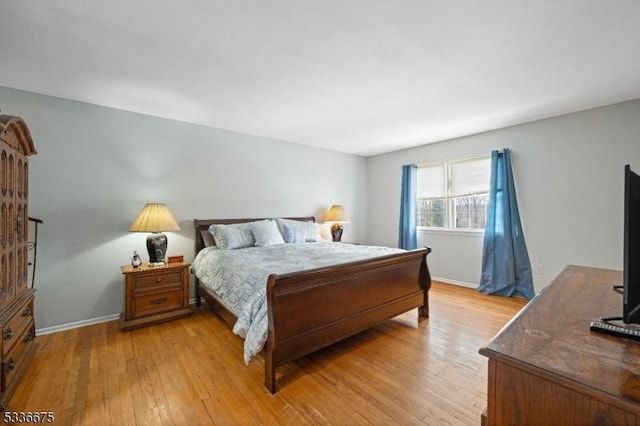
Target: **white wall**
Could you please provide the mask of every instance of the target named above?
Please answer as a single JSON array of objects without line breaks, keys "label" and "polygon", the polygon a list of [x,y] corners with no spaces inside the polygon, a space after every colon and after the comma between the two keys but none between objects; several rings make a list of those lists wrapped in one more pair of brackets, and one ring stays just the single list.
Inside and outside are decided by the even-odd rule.
[{"label": "white wall", "polygon": [[294,216],[321,215],[334,203],[343,204],[352,221],[345,228],[344,240],[351,241],[362,239],[366,229],[366,159],[362,157],[142,115],[0,87],[0,106],[3,114],[22,116],[30,128],[38,154],[30,159],[30,215],[44,220],[39,229],[36,279],[36,328],[42,329],[119,314],[122,308],[123,289],[120,265],[129,263],[133,250],[138,250],[146,261],[145,234],[128,233],[128,229],[145,202],[165,202],[183,229],[179,232],[167,233],[169,241],[168,254],[184,254],[187,260],[193,260],[193,218],[204,218]]},{"label": "white wall", "polygon": [[[534,275],[535,288],[538,292],[569,263],[615,269],[622,269],[623,179],[623,166],[630,163],[633,169],[640,171],[640,100],[628,102],[470,136],[369,158],[368,163],[369,218],[368,243],[397,246],[400,191],[401,165],[411,163],[422,164],[483,154],[495,149],[510,148],[522,222],[532,264],[542,266],[543,272]],[[427,233],[417,242],[432,246],[429,264],[432,276],[476,286],[480,278],[482,238]]]}]

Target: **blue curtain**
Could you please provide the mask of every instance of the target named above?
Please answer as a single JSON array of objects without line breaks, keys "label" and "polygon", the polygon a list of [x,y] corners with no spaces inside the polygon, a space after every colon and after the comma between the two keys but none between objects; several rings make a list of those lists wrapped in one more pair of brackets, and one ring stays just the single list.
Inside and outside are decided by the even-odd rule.
[{"label": "blue curtain", "polygon": [[517,203],[509,150],[505,148],[503,152],[493,151],[491,157],[491,175],[489,199],[485,232],[484,236],[481,279],[478,291],[483,293],[523,297],[531,299],[534,295],[531,267],[524,237]]},{"label": "blue curtain", "polygon": [[402,166],[401,206],[400,204],[399,244],[400,248],[409,250],[417,248],[416,223],[416,217],[415,213],[416,207],[417,179],[417,166],[413,164]]}]

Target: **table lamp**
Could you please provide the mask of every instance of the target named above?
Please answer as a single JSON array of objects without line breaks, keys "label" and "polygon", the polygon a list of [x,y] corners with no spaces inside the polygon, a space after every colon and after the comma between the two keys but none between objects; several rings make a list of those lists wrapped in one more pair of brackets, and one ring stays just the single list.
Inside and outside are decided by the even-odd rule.
[{"label": "table lamp", "polygon": [[167,236],[161,232],[168,231],[176,231],[181,229],[175,219],[164,203],[147,203],[138,215],[136,219],[129,229],[130,232],[151,232],[146,241],[149,258],[149,264],[156,265],[164,264],[167,247]]},{"label": "table lamp", "polygon": [[324,222],[334,224],[331,226],[332,240],[335,242],[340,242],[343,231],[342,223],[348,223],[348,219],[346,213],[341,205],[332,205],[329,210],[325,216]]}]

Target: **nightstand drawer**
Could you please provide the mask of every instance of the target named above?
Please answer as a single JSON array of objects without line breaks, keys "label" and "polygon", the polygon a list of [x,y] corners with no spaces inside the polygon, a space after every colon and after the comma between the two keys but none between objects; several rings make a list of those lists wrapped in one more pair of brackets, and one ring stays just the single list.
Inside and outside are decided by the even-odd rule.
[{"label": "nightstand drawer", "polygon": [[177,290],[163,291],[137,295],[132,297],[132,318],[138,318],[161,313],[171,311],[185,307],[182,288]]},{"label": "nightstand drawer", "polygon": [[159,289],[168,288],[182,288],[183,284],[182,275],[182,271],[167,271],[167,272],[148,274],[141,274],[135,277],[133,283],[133,291],[138,292],[150,290],[156,291]]},{"label": "nightstand drawer", "polygon": [[22,333],[29,323],[33,324],[34,319],[33,314],[33,297],[30,300],[18,309],[11,319],[9,319],[2,329],[2,339],[3,355],[5,358],[7,353],[11,350]]}]

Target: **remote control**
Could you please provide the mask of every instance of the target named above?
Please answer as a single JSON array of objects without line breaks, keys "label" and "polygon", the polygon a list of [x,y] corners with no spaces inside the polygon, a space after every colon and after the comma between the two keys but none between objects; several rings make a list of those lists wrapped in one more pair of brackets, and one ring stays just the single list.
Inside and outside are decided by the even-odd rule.
[{"label": "remote control", "polygon": [[606,322],[600,321],[595,321],[590,324],[591,330],[615,336],[631,339],[636,341],[640,341],[640,329],[633,329],[611,324]]}]

